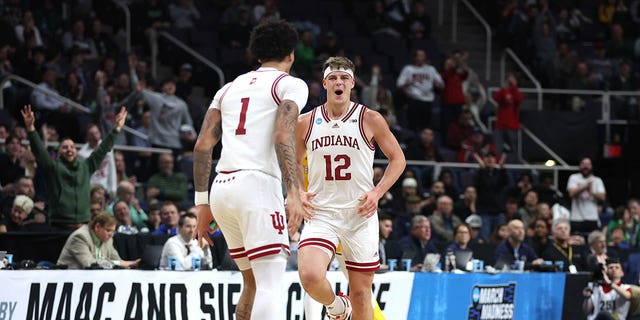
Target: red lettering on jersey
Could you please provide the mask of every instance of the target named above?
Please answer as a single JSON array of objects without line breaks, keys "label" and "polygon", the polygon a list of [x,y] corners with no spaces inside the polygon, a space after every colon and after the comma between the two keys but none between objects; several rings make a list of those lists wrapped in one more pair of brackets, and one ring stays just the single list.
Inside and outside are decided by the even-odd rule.
[{"label": "red lettering on jersey", "polygon": [[254,84],[256,82],[257,78],[254,77],[254,79],[253,77],[249,84],[250,85]]},{"label": "red lettering on jersey", "polygon": [[281,215],[279,211],[275,211],[275,214],[271,214],[272,222],[274,229],[278,230],[278,234],[283,234],[283,230],[285,229],[284,216]]}]

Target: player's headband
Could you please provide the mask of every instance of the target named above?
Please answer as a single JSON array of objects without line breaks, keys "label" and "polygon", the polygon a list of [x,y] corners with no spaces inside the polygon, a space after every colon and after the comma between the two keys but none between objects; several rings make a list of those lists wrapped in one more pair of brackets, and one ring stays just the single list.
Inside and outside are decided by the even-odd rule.
[{"label": "player's headband", "polygon": [[338,71],[347,73],[348,74],[353,78],[354,78],[354,74],[352,70],[351,69],[343,68],[344,67],[337,68],[333,68],[329,66],[324,70],[324,74],[323,79],[326,79],[329,74],[333,72],[338,72]]}]

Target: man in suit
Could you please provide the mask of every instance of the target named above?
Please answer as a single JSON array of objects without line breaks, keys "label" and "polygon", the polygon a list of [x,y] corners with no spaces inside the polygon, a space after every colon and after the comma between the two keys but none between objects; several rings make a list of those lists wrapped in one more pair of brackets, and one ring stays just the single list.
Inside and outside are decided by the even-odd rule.
[{"label": "man in suit", "polygon": [[70,269],[83,269],[96,264],[103,268],[108,269],[112,268],[116,266],[127,268],[137,266],[141,260],[127,261],[122,260],[113,245],[113,236],[115,232],[117,222],[115,218],[107,213],[99,213],[88,224],[79,228],[70,235],[63,248],[57,263],[59,265],[66,265]]}]

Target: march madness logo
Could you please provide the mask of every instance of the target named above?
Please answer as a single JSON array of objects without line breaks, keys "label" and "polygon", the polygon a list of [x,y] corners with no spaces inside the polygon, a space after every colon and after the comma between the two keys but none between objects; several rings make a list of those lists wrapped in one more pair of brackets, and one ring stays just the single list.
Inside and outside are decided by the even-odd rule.
[{"label": "march madness logo", "polygon": [[516,284],[512,282],[506,285],[499,285],[487,286],[475,285],[472,290],[471,295],[472,304],[469,308],[468,317],[469,320],[503,320],[514,319],[514,309]]}]

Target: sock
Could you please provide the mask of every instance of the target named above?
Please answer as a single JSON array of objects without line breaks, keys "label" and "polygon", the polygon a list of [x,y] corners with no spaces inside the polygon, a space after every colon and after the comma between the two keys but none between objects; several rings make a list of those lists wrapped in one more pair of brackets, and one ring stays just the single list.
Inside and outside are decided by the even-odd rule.
[{"label": "sock", "polygon": [[326,307],[328,312],[333,315],[339,315],[345,312],[346,307],[343,300],[335,296],[334,300],[331,304],[324,306]]},{"label": "sock", "polygon": [[305,293],[303,300],[304,309],[305,315],[305,320],[322,320],[322,314],[323,305],[315,300]]}]

